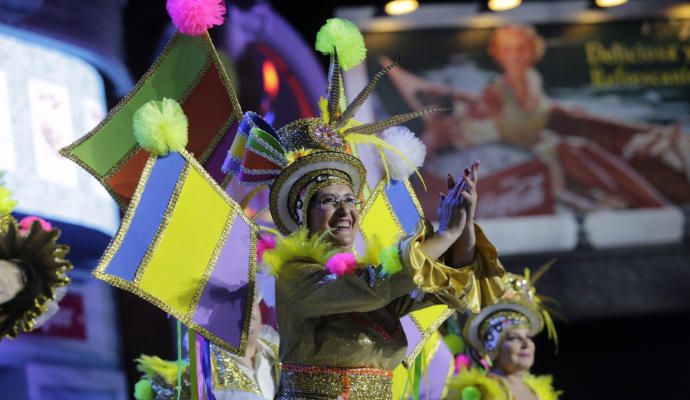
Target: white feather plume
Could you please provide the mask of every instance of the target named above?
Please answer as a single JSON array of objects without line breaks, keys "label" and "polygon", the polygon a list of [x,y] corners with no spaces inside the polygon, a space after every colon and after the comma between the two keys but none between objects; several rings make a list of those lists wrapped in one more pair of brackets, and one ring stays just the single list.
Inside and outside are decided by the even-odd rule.
[{"label": "white feather plume", "polygon": [[385,162],[390,172],[391,177],[396,180],[403,180],[408,178],[418,168],[422,167],[426,154],[426,146],[418,139],[414,133],[404,126],[395,126],[386,129],[382,132],[381,137],[384,141],[400,151],[407,159],[405,159],[395,152],[385,148],[382,149],[385,157],[381,162]]}]

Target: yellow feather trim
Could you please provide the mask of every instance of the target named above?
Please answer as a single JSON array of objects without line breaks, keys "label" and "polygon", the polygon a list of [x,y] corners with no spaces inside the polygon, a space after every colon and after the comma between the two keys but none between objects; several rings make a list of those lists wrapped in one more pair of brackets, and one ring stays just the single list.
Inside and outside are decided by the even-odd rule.
[{"label": "yellow feather trim", "polygon": [[[332,255],[343,250],[334,246],[324,238],[328,233],[310,236],[306,228],[303,228],[287,236],[277,236],[276,241],[276,247],[265,251],[262,255],[263,263],[269,267],[270,274],[279,278],[281,268],[290,260],[296,258],[307,258],[324,265]],[[366,241],[365,252],[356,259],[359,265],[379,265],[381,262],[381,254],[385,249],[397,240],[385,242],[375,235],[374,235]]]},{"label": "yellow feather trim", "polygon": [[311,259],[320,264],[325,264],[329,257],[338,251],[331,244],[324,239],[325,234],[317,235],[310,235],[305,227],[287,236],[278,236],[276,242],[276,248],[267,250],[262,255],[263,261],[269,268],[271,275],[278,277],[282,266],[290,260],[298,257]]},{"label": "yellow feather trim", "polygon": [[552,387],[553,377],[550,375],[546,375],[536,376],[529,374],[527,374],[524,379],[525,384],[531,388],[535,393],[540,400],[557,400],[563,392],[561,391],[557,391]]},{"label": "yellow feather trim", "polygon": [[449,388],[452,392],[457,394],[456,398],[460,399],[461,394],[463,389],[473,386],[481,392],[481,400],[508,400],[508,396],[503,389],[500,382],[488,376],[483,372],[475,368],[468,369],[462,369],[459,374],[451,379],[448,384]]},{"label": "yellow feather trim", "polygon": [[320,111],[321,119],[324,121],[329,121],[328,102],[328,100],[322,96],[322,97],[319,98],[318,105]]},{"label": "yellow feather trim", "polygon": [[[142,355],[138,358],[134,360],[137,362],[137,370],[145,374],[146,377],[150,379],[157,375],[164,379],[166,383],[172,386],[177,386],[178,366],[177,361],[167,361],[162,359],[157,356]],[[186,360],[182,364],[182,375],[186,372],[188,366]]]},{"label": "yellow feather trim", "polygon": [[289,164],[291,164],[297,160],[301,158],[311,154],[315,152],[315,151],[316,150],[312,149],[301,148],[294,151],[288,152],[285,156],[288,163]]}]

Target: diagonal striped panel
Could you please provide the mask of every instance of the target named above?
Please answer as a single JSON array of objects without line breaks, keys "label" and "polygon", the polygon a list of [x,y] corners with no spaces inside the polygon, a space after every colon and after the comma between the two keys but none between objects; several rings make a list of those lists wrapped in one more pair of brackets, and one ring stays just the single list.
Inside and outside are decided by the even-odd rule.
[{"label": "diagonal striped panel", "polygon": [[202,177],[197,170],[191,169],[182,187],[176,206],[169,217],[168,227],[162,234],[159,242],[151,244],[155,247],[148,265],[142,265],[137,274],[140,288],[185,316],[199,287],[203,275],[213,256],[224,229],[225,222],[229,217],[231,208]]},{"label": "diagonal striped panel", "polygon": [[61,150],[61,154],[73,160],[97,178],[123,208],[129,203],[138,182],[148,154],[138,146],[132,133],[132,116],[139,107],[148,101],[166,97],[178,100],[189,118],[189,149],[199,161],[205,162],[212,154],[232,124],[240,118],[241,112],[236,97],[208,35],[194,37],[175,34],[154,64],[130,92],[108,115],[99,125],[88,134],[69,146]]},{"label": "diagonal striped panel", "polygon": [[143,190],[140,194],[141,198],[137,205],[130,210],[134,214],[125,217],[129,229],[119,232],[114,240],[121,241],[121,247],[127,248],[128,252],[116,252],[110,260],[107,271],[108,273],[126,280],[132,280],[139,266],[148,250],[149,244],[153,241],[162,222],[167,208],[181,174],[186,164],[185,160],[177,154],[161,158],[144,173],[143,179],[146,183]]},{"label": "diagonal striped panel", "polygon": [[417,207],[413,196],[415,196],[414,192],[406,184],[406,182],[393,180],[385,189],[386,196],[387,196],[395,214],[400,222],[404,230],[409,234],[414,232],[417,224],[421,216],[421,212]]},{"label": "diagonal striped panel", "polygon": [[373,191],[368,200],[361,213],[360,224],[360,231],[366,242],[371,240],[375,235],[383,245],[388,245],[394,243],[406,234],[392,208],[385,193],[385,180],[381,180]]},{"label": "diagonal striped panel", "polygon": [[[257,228],[250,219],[246,217],[237,203],[233,201],[193,157],[187,151],[159,158],[151,157],[147,162],[142,177],[119,232],[109,246],[103,258],[94,272],[94,276],[111,284],[136,294],[177,318],[219,346],[234,353],[244,352],[251,317],[256,263],[255,247]],[[138,221],[147,213],[152,219]],[[119,260],[116,268],[111,260]],[[157,208],[147,205],[157,203]]]},{"label": "diagonal striped panel", "polygon": [[[393,243],[404,236],[415,232],[416,225],[423,216],[421,207],[411,186],[408,181],[400,182],[393,181],[389,186],[383,178],[375,187],[361,213],[360,226],[360,233],[365,241],[375,235],[384,243]],[[408,341],[408,350],[403,364],[408,367],[422,350],[435,330],[443,323],[453,311],[442,304],[413,312],[400,319]],[[357,251],[362,251],[358,248],[356,242]]]}]

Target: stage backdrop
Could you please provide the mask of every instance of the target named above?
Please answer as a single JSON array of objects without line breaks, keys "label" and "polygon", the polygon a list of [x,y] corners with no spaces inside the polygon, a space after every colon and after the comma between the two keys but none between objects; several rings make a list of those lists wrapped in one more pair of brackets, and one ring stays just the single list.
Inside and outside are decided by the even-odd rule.
[{"label": "stage backdrop", "polygon": [[569,23],[525,25],[509,24],[488,28],[446,27],[388,32],[364,32],[368,53],[366,70],[353,71],[346,77],[351,92],[364,85],[367,79],[394,60],[401,63],[379,85],[369,115],[378,118],[434,106],[448,109],[409,124],[430,151],[422,173],[429,191],[418,190],[423,207],[434,219],[440,191],[444,191],[447,173],[457,176],[475,159],[481,160],[479,216],[503,252],[514,253],[573,249],[583,240],[597,247],[605,247],[676,242],[683,237],[683,216],[679,206],[690,204],[690,20],[629,20],[592,24]]}]

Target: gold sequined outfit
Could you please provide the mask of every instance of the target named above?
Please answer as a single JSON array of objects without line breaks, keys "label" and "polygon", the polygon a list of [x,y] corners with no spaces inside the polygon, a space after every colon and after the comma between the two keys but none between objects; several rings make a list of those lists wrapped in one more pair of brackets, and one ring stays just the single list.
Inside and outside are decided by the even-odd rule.
[{"label": "gold sequined outfit", "polygon": [[[500,278],[504,271],[496,255],[496,250],[477,226],[476,257],[470,266],[454,269],[428,257],[418,248],[425,237],[434,231],[427,220],[422,220],[416,233],[400,241],[399,246],[403,270],[388,277],[373,267],[361,268],[357,274],[335,277],[320,264],[305,258],[296,258],[288,262],[276,283],[276,297],[278,320],[281,333],[280,354],[283,369],[277,398],[286,400],[307,399],[391,399],[391,378],[386,373],[361,373],[362,369],[366,371],[392,371],[404,358],[408,343],[400,324],[400,318],[412,311],[436,304],[445,304],[455,309],[472,309],[476,311],[482,306],[491,303],[502,294]],[[421,301],[413,299],[410,294],[420,288],[426,293]],[[357,369],[350,373],[345,369]]]}]

